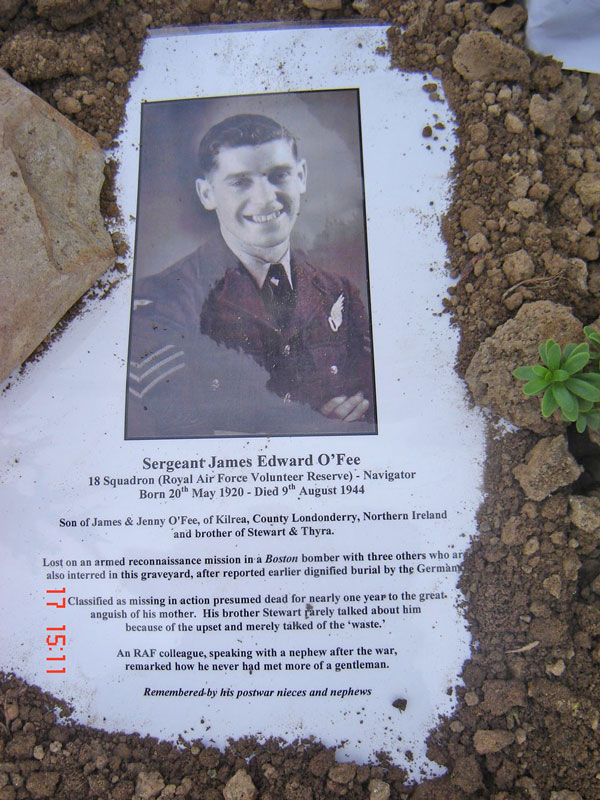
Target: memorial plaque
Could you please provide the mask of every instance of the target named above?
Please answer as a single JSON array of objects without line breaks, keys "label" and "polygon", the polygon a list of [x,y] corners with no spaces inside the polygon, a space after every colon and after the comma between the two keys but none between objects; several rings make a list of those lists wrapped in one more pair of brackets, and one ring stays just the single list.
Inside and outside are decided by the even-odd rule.
[{"label": "memorial plaque", "polygon": [[447,204],[454,133],[448,108],[422,90],[429,77],[392,71],[387,63],[385,26],[369,25],[286,27],[270,24],[159,33],[149,39],[131,97],[119,154],[119,197],[130,241],[135,243],[130,276],[71,324],[64,336],[2,395],[4,465],[0,494],[6,522],[1,547],[4,615],[0,666],[72,703],[77,720],[105,728],[224,744],[232,736],[317,737],[338,749],[338,758],[365,761],[384,751],[415,776],[440,770],[425,759],[426,732],[454,705],[453,688],[470,647],[456,587],[462,554],[475,530],[483,457],[483,423],[453,370],[458,335],[441,311],[448,284],[439,222]]}]

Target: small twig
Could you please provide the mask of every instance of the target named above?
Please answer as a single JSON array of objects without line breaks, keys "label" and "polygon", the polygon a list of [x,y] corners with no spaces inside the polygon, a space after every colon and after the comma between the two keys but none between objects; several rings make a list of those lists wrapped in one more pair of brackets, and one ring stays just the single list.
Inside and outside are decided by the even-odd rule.
[{"label": "small twig", "polygon": [[565,274],[561,271],[555,275],[543,277],[536,277],[523,280],[515,284],[505,291],[501,299],[503,300],[511,294],[515,290],[522,286],[529,286],[538,284],[547,283],[557,280]]}]

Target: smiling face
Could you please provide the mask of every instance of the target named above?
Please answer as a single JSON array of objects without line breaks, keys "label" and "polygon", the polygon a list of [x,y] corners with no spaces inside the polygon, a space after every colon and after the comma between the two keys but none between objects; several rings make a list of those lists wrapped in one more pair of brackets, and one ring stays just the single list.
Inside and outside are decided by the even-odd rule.
[{"label": "smiling face", "polygon": [[287,243],[299,213],[301,195],[306,191],[306,162],[294,155],[292,143],[286,139],[280,138],[257,145],[245,145],[237,147],[223,147],[217,156],[215,165],[207,177],[196,179],[196,190],[204,207],[208,210],[215,210],[222,230],[232,236],[249,251],[254,251],[271,248]]}]

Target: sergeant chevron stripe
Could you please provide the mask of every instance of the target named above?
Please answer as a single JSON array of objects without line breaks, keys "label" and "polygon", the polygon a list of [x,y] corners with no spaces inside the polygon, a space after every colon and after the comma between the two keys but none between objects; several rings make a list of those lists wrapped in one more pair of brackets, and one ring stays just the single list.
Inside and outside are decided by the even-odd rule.
[{"label": "sergeant chevron stripe", "polygon": [[169,344],[144,358],[138,362],[130,361],[129,381],[138,384],[139,389],[133,388],[130,382],[129,390],[132,394],[140,399],[155,386],[176,372],[185,367],[183,350],[176,351],[174,345]]}]

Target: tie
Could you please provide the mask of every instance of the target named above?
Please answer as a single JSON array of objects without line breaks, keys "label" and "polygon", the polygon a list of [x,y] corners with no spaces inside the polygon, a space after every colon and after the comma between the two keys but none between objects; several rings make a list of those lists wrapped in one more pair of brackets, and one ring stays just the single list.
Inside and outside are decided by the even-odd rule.
[{"label": "tie", "polygon": [[278,328],[284,328],[289,321],[294,305],[294,293],[284,268],[280,263],[270,265],[265,281],[261,290],[264,304],[266,309]]}]

